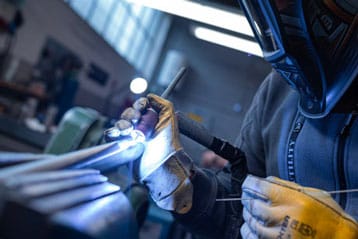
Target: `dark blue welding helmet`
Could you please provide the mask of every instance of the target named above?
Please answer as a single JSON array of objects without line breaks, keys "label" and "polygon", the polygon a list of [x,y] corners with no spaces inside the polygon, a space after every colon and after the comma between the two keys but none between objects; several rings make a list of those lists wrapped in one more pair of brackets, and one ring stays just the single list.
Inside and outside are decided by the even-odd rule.
[{"label": "dark blue welding helmet", "polygon": [[328,114],[346,91],[354,80],[358,80],[357,76],[358,70],[358,0],[239,0],[241,6],[262,49],[264,57],[288,82],[300,95],[299,109],[306,116],[312,118],[321,118]]}]

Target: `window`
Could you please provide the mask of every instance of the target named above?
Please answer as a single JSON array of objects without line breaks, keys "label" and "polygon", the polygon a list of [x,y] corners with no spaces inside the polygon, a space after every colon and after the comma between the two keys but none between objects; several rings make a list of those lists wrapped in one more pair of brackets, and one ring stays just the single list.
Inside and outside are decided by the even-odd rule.
[{"label": "window", "polygon": [[[110,14],[114,4],[114,1],[112,0],[99,0],[101,1],[97,1],[96,7],[94,9],[91,16],[89,16],[89,20],[90,24],[97,32],[102,33],[105,27],[105,25],[106,21]],[[79,1],[81,0],[77,0]]]},{"label": "window", "polygon": [[170,18],[167,14],[152,9],[129,3],[125,0],[64,0],[80,16],[90,24],[95,30],[99,34],[122,56],[147,78],[151,78],[153,72],[169,28]]},{"label": "window", "polygon": [[71,2],[71,7],[82,17],[86,19],[90,11],[92,6],[95,5],[95,0],[90,0],[86,1],[75,1]]}]

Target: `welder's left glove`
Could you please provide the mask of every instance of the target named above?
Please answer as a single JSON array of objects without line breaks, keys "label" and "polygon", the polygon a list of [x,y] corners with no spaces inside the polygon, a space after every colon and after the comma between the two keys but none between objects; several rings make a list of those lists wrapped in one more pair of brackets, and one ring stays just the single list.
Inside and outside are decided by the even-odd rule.
[{"label": "welder's left glove", "polygon": [[313,188],[303,187],[295,183],[290,182],[273,177],[269,177],[264,179],[249,175],[244,182],[242,186],[243,192],[242,199],[242,203],[244,207],[243,214],[245,222],[241,229],[241,234],[243,238],[278,238],[282,239],[301,238],[323,239],[330,238],[336,239],[341,238],[349,239],[358,238],[358,224],[354,219],[344,212],[342,208],[335,202],[327,192]]},{"label": "welder's left glove", "polygon": [[125,132],[126,127],[130,129],[130,125],[133,124],[135,129],[142,128],[142,131],[148,132],[148,127],[151,127],[151,119],[145,117],[152,114],[152,110],[158,113],[158,121],[151,135],[146,133],[148,137],[145,143],[145,150],[141,158],[134,162],[135,173],[138,179],[143,183],[148,186],[151,196],[158,206],[166,210],[174,211],[182,214],[188,212],[192,205],[193,187],[190,178],[194,166],[192,161],[186,153],[184,152],[179,140],[179,135],[177,123],[173,106],[171,102],[153,94],[149,94],[146,98],[142,98],[136,101],[132,107],[125,110],[121,116],[122,120],[118,122],[116,126],[121,132]]},{"label": "welder's left glove", "polygon": [[175,115],[174,108],[171,102],[153,94],[149,94],[147,98],[149,101],[149,106],[153,108],[159,115],[159,120],[155,127],[152,138],[147,142],[145,151],[139,163],[139,178],[149,187],[151,196],[158,206],[164,209],[174,211],[178,213],[185,213],[190,210],[192,203],[193,187],[190,178],[193,167],[193,162],[184,151],[179,140],[179,134],[177,122]]}]

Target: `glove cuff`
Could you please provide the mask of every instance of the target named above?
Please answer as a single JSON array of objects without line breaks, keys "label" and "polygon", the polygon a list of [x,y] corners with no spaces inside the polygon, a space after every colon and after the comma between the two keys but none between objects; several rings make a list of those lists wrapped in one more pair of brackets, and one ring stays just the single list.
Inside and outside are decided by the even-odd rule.
[{"label": "glove cuff", "polygon": [[138,170],[138,175],[140,179],[146,178],[147,176],[151,174],[160,167],[165,164],[167,160],[174,156],[175,157],[179,157],[175,154],[181,154],[177,152],[183,150],[179,142],[176,138],[173,138],[172,126],[168,125],[167,127],[163,129],[152,138],[145,143],[146,151],[145,149],[144,153],[141,158],[140,164]]},{"label": "glove cuff", "polygon": [[160,208],[167,210],[174,211],[177,213],[182,214],[187,212],[192,208],[193,186],[190,179],[193,168],[192,160],[189,157],[183,150],[179,150],[172,155],[165,163],[146,177],[141,179],[142,182],[148,186],[152,198]]}]

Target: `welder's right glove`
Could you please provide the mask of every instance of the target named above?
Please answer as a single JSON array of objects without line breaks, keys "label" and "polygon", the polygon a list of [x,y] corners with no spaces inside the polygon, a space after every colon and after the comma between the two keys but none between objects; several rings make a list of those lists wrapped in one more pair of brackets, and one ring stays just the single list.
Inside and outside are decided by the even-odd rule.
[{"label": "welder's right glove", "polygon": [[245,222],[241,229],[241,234],[243,238],[257,238],[306,239],[310,238],[319,239],[324,239],[329,238],[336,239],[340,238],[353,239],[358,238],[358,224],[352,217],[345,213],[341,207],[335,202],[327,192],[314,188],[304,187],[292,182],[287,181],[274,177],[260,178],[249,175],[244,182],[242,186],[243,191],[242,198],[242,203],[244,207],[243,216]]},{"label": "welder's right glove", "polygon": [[[147,138],[145,145],[145,150],[140,160],[135,162],[136,174],[140,181],[149,187],[151,196],[158,206],[166,210],[174,211],[181,214],[188,212],[192,205],[193,187],[190,178],[193,171],[193,163],[189,156],[184,152],[179,140],[179,135],[177,123],[174,110],[172,103],[154,94],[149,94],[146,99],[141,98],[135,102],[132,109],[128,109],[122,114],[122,118],[135,124],[141,124],[141,119],[140,115],[144,116],[148,113],[147,111],[153,110],[157,112],[159,118],[151,137]],[[120,128],[122,126],[116,125]]]}]

